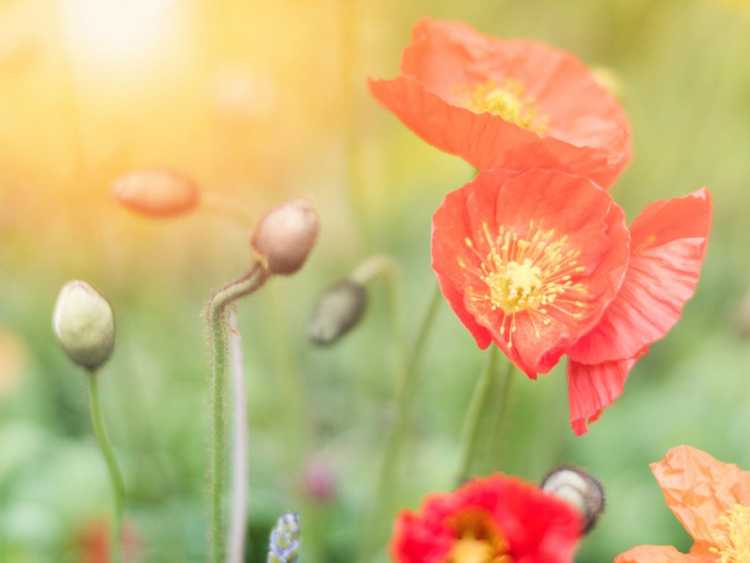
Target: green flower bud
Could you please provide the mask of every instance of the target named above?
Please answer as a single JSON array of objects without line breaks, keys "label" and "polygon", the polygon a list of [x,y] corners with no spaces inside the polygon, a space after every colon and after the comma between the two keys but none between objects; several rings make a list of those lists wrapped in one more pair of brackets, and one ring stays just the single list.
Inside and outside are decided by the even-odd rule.
[{"label": "green flower bud", "polygon": [[314,309],[308,325],[308,337],[313,344],[324,346],[333,344],[355,327],[362,317],[365,311],[367,303],[367,293],[363,285],[349,279],[345,279],[333,285],[322,293]]},{"label": "green flower bud", "polygon": [[71,281],[62,288],[58,296],[53,315],[53,329],[58,341],[65,352],[74,363],[92,372],[102,366],[111,356],[114,344],[115,329],[113,312],[110,305],[93,287],[82,281]]}]

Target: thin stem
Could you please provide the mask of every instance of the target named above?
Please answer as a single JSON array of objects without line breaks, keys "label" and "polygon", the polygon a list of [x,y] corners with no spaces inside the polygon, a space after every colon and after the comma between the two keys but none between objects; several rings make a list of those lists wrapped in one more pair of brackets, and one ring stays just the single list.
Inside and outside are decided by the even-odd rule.
[{"label": "thin stem", "polygon": [[240,203],[219,193],[211,191],[206,191],[201,195],[202,199],[201,204],[203,208],[223,219],[231,221],[241,228],[246,229],[255,222],[255,217]]},{"label": "thin stem", "polygon": [[222,563],[224,559],[224,523],[222,503],[225,475],[225,378],[227,345],[226,322],[227,307],[234,301],[256,290],[266,281],[268,274],[264,268],[256,263],[246,275],[219,290],[210,300],[207,311],[207,320],[209,325],[212,354],[212,443],[210,481],[211,511],[211,553],[213,563]]},{"label": "thin stem", "polygon": [[248,499],[249,493],[248,440],[248,415],[244,367],[244,361],[236,312],[232,309],[228,316],[229,329],[228,333],[230,362],[230,370],[233,386],[234,408],[233,413],[232,454],[232,479],[230,487],[231,492],[230,497],[232,505],[229,527],[228,556],[228,563],[242,563],[244,559]]},{"label": "thin stem", "polygon": [[460,485],[468,478],[478,443],[480,420],[487,407],[491,393],[493,379],[498,357],[498,350],[496,346],[491,346],[488,356],[486,366],[477,382],[466,414],[461,441],[463,448],[457,473],[456,484]]},{"label": "thin stem", "polygon": [[89,382],[89,390],[91,421],[95,436],[106,463],[113,491],[112,541],[109,547],[112,558],[116,563],[122,563],[122,524],[125,489],[123,478],[116,461],[111,443],[106,432],[102,416],[98,388],[98,376],[93,372],[88,378]]},{"label": "thin stem", "polygon": [[497,459],[502,455],[501,448],[502,442],[498,437],[503,435],[504,426],[506,421],[509,402],[509,398],[512,392],[513,382],[516,378],[516,366],[509,360],[506,372],[502,384],[502,388],[500,392],[501,400],[492,425],[490,441],[491,448],[497,450],[497,454],[493,461],[493,465],[497,466]]},{"label": "thin stem", "polygon": [[361,560],[366,561],[381,540],[380,533],[382,527],[383,513],[390,508],[391,495],[398,487],[395,477],[395,473],[404,439],[408,432],[415,390],[419,381],[420,365],[442,298],[439,286],[436,285],[428,307],[419,327],[416,339],[410,353],[403,363],[396,394],[396,417],[388,435],[386,446],[377,484],[374,508],[371,513],[366,530],[367,536],[363,545]]}]

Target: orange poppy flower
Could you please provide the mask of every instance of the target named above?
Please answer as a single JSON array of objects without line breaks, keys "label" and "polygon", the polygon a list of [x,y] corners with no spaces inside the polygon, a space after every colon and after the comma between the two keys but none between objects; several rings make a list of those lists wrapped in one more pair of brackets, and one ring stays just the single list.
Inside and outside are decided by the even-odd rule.
[{"label": "orange poppy flower", "polygon": [[631,225],[631,248],[629,266],[621,289],[597,326],[569,351],[568,371],[571,423],[575,432],[580,435],[586,432],[586,423],[596,420],[604,409],[620,396],[629,373],[637,360],[647,352],[649,346],[666,335],[680,318],[683,306],[692,296],[697,285],[706,250],[711,221],[711,201],[709,192],[704,188],[684,197],[656,202],[648,207]]},{"label": "orange poppy flower", "polygon": [[411,43],[403,53],[400,76],[392,80],[369,80],[369,87],[374,96],[406,125],[426,141],[440,149],[463,158],[480,170],[502,166],[507,168],[552,167],[589,178],[605,187],[610,186],[630,160],[630,125],[618,101],[602,87],[583,63],[572,55],[539,42],[521,39],[501,40],[482,34],[463,23],[423,19],[414,26]]},{"label": "orange poppy flower", "polygon": [[629,370],[652,343],[664,336],[678,320],[683,305],[693,294],[703,260],[710,221],[710,197],[705,188],[683,198],[654,203],[639,216],[628,231],[622,210],[608,193],[588,179],[553,170],[533,169],[521,173],[500,169],[479,173],[472,182],[448,195],[433,217],[432,262],[443,294],[481,349],[493,342],[532,379],[554,367],[564,353],[569,355],[569,395],[572,427],[579,436],[620,394]]},{"label": "orange poppy flower", "polygon": [[433,495],[427,498],[418,512],[404,511],[397,518],[391,545],[392,560],[398,563],[479,563],[483,562],[504,563],[571,563],[583,526],[580,514],[564,501],[516,478],[498,474],[493,476],[474,480],[450,493]]},{"label": "orange poppy flower", "polygon": [[744,471],[733,464],[722,463],[703,451],[687,446],[680,446],[670,450],[662,460],[651,465],[652,471],[664,493],[666,503],[694,541],[690,554],[683,554],[670,546],[638,546],[618,556],[614,563],[744,563],[750,560],[750,472]]}]

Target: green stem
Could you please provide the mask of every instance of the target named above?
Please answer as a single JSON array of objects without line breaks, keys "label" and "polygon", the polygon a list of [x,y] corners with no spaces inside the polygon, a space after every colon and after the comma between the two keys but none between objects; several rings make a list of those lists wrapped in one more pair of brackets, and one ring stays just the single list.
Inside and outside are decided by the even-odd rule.
[{"label": "green stem", "polygon": [[396,417],[389,433],[377,484],[374,508],[371,513],[366,530],[367,537],[363,545],[361,560],[366,561],[380,541],[380,533],[384,512],[390,508],[391,495],[398,487],[395,472],[403,443],[409,427],[414,395],[419,379],[419,366],[442,300],[440,288],[436,285],[429,305],[421,322],[413,348],[403,363],[396,394]]},{"label": "green stem", "polygon": [[492,425],[490,437],[490,451],[494,453],[492,464],[497,469],[497,459],[502,457],[501,447],[503,443],[500,437],[502,436],[506,418],[513,382],[516,379],[515,374],[516,369],[514,364],[508,360],[507,369],[502,384],[502,388],[500,392],[500,402]]},{"label": "green stem", "polygon": [[222,563],[224,559],[224,533],[223,496],[225,476],[225,391],[227,343],[227,308],[234,301],[258,289],[268,279],[268,272],[256,263],[246,275],[229,284],[214,294],[209,303],[207,311],[207,320],[209,325],[212,354],[212,444],[210,478],[211,516],[211,553],[213,563]]},{"label": "green stem", "polygon": [[109,547],[112,558],[116,563],[122,563],[122,521],[125,491],[124,481],[116,461],[111,443],[106,432],[102,417],[98,386],[98,377],[95,372],[89,375],[89,389],[91,420],[95,436],[106,463],[113,491],[113,503],[112,540]]},{"label": "green stem", "polygon": [[491,393],[493,379],[499,354],[497,347],[493,345],[489,351],[486,365],[477,382],[466,415],[462,432],[462,442],[463,447],[455,484],[460,485],[468,478],[476,450],[479,436],[480,421],[487,407]]}]

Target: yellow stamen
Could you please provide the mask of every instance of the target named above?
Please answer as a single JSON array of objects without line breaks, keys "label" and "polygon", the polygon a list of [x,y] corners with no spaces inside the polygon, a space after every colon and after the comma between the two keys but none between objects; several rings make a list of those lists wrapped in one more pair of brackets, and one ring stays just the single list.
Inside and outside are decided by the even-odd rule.
[{"label": "yellow stamen", "polygon": [[492,81],[488,81],[474,86],[467,107],[475,113],[489,113],[497,116],[518,126],[541,135],[547,130],[548,122],[548,117],[539,112],[534,99],[529,97],[524,97],[524,86],[516,80],[506,80],[501,86]]},{"label": "yellow stamen", "polygon": [[719,520],[725,532],[716,542],[714,547],[710,547],[710,551],[718,556],[718,563],[750,563],[750,507],[736,504]]},{"label": "yellow stamen", "polygon": [[500,310],[505,313],[498,331],[512,347],[513,333],[517,330],[516,314],[526,313],[537,338],[541,335],[541,329],[550,325],[554,317],[567,316],[573,319],[581,319],[588,304],[583,298],[587,293],[587,287],[576,278],[586,270],[578,261],[581,251],[570,246],[567,236],[559,236],[554,229],[546,230],[531,221],[528,226],[519,230],[501,226],[496,233],[491,233],[487,224],[482,225],[484,241],[465,240],[466,247],[479,260],[479,267],[470,266],[464,258],[457,258],[458,266],[482,283],[482,288],[473,283],[468,293],[469,302],[476,304],[483,304],[493,311]]},{"label": "yellow stamen", "polygon": [[513,563],[513,559],[508,552],[509,547],[507,542],[488,516],[480,512],[471,511],[460,515],[452,524],[459,539],[455,543],[445,563]]}]

